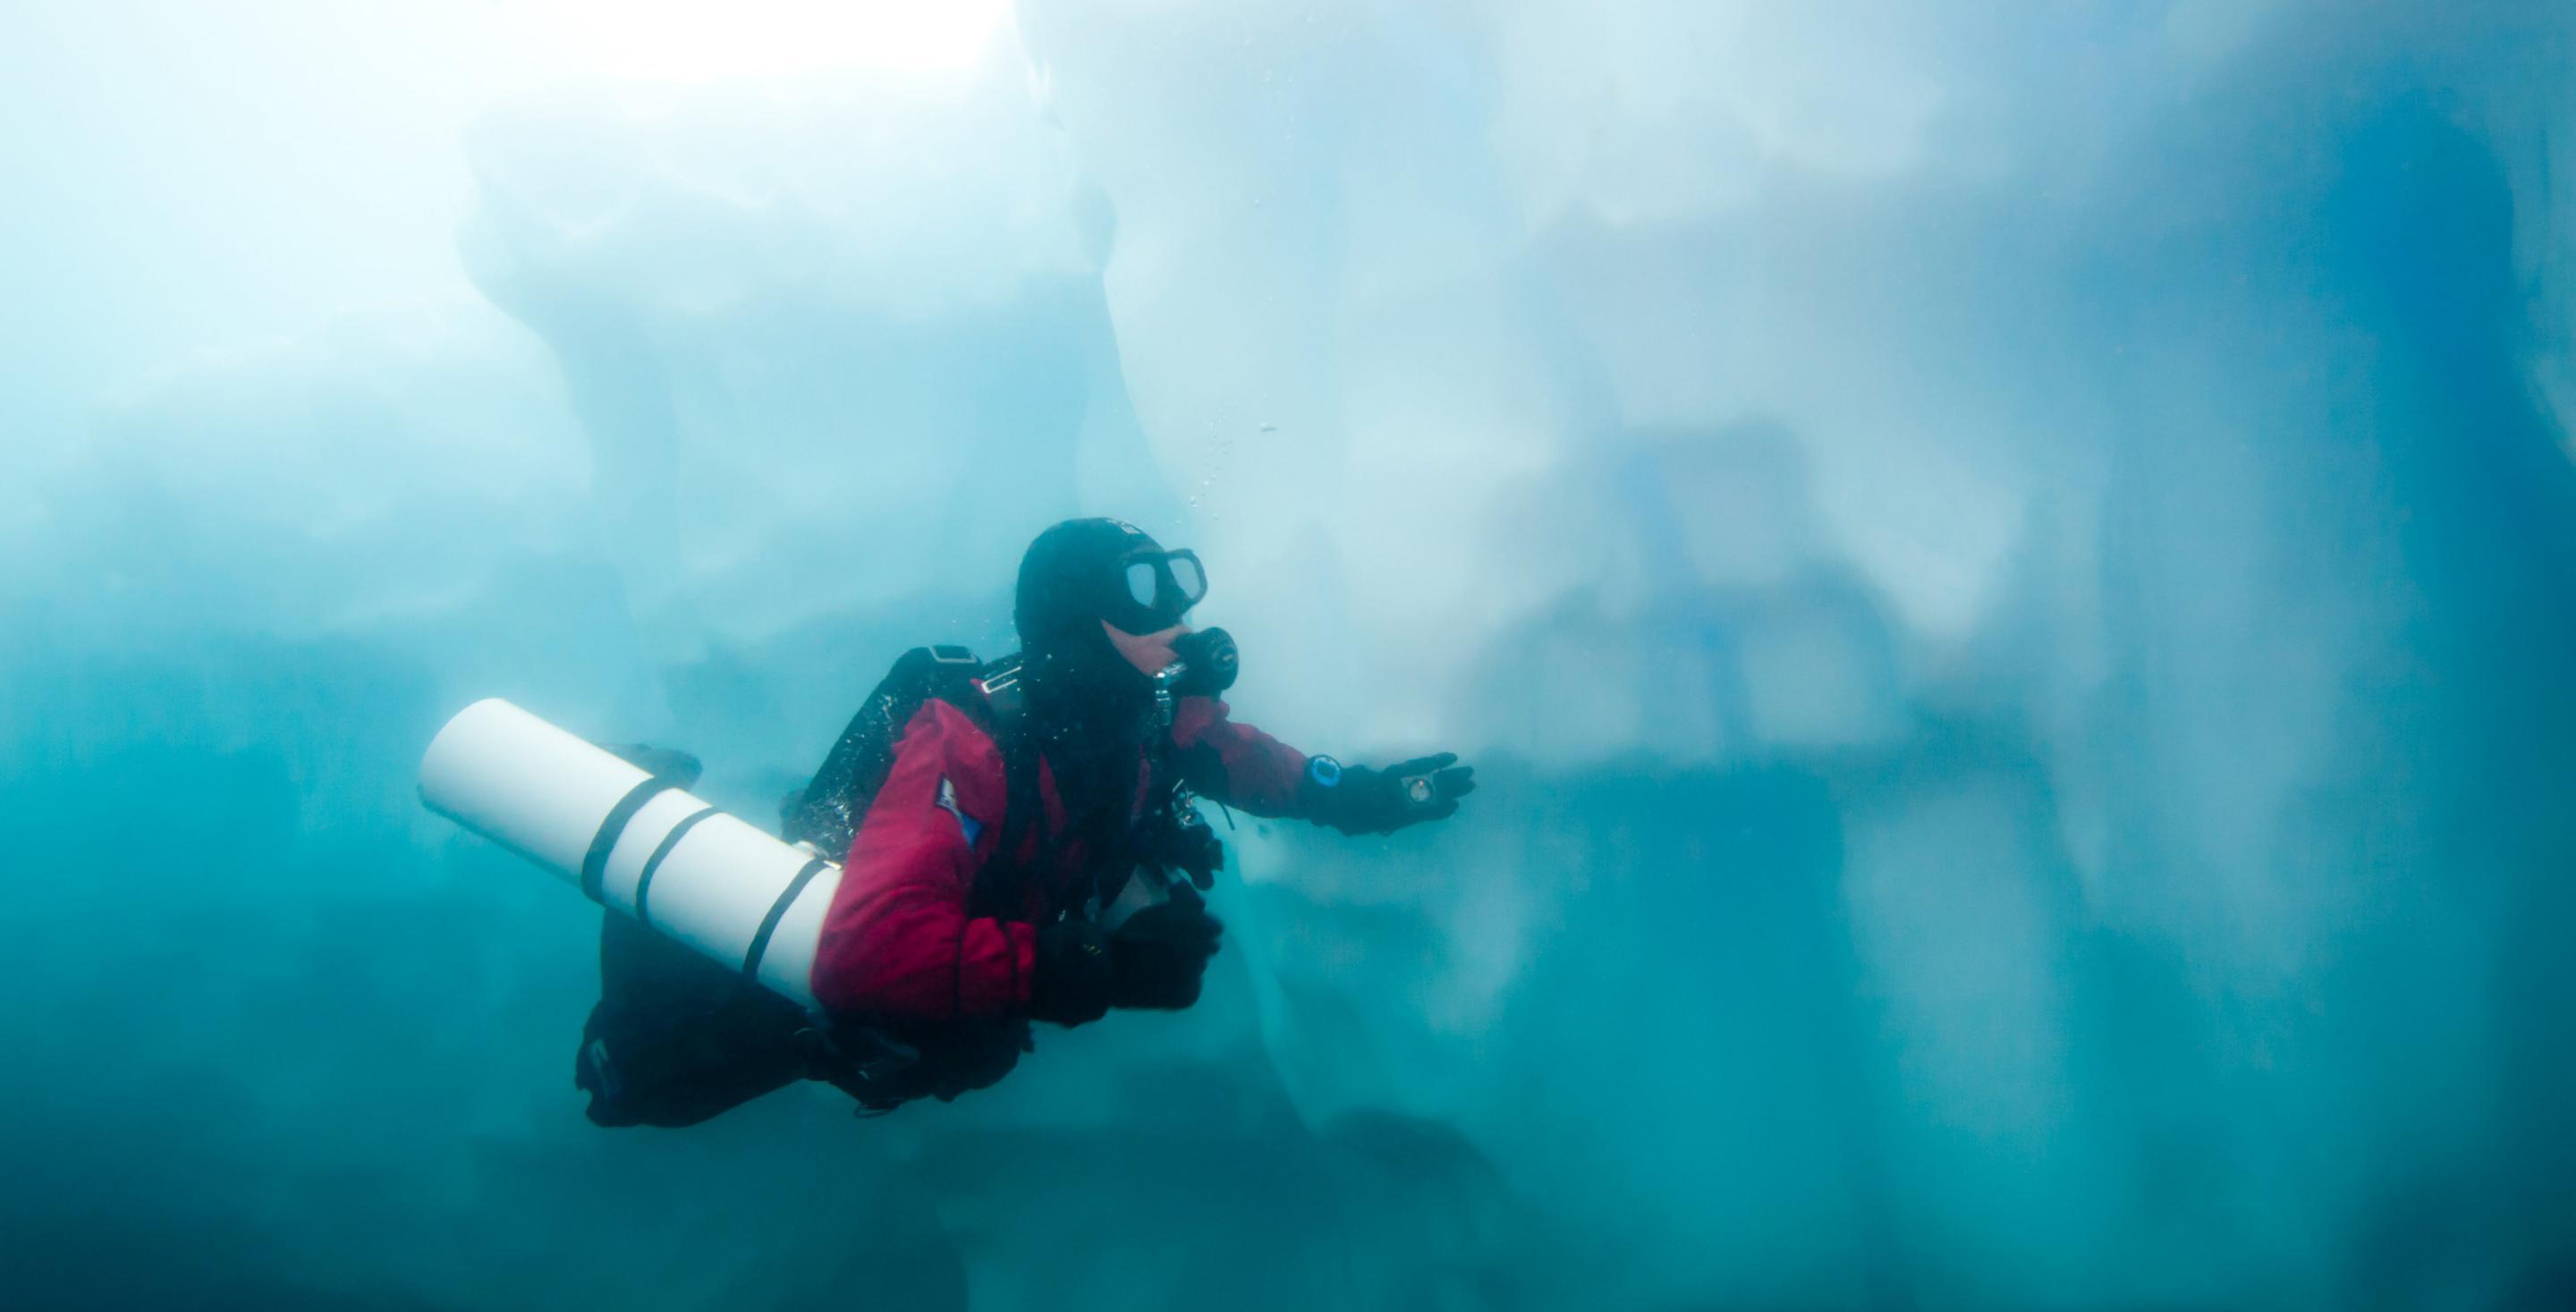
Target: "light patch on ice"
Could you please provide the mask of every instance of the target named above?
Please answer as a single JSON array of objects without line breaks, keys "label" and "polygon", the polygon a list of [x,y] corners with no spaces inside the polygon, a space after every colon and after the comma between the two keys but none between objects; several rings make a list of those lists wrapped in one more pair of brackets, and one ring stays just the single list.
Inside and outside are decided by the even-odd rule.
[{"label": "light patch on ice", "polygon": [[973,63],[1009,21],[1009,0],[726,0],[533,0],[516,8],[559,65],[607,77],[707,81],[851,68],[897,74],[961,69]]},{"label": "light patch on ice", "polygon": [[1677,5],[1625,0],[1582,6],[1524,3],[1497,6],[1491,20],[1498,78],[1496,141],[1532,217],[1553,217],[1578,209],[1617,226],[1651,225],[1732,208],[1753,200],[1777,169],[1874,180],[1924,167],[1931,134],[1963,70],[1941,64],[1943,41],[1923,39],[1923,27],[1955,21],[1903,6],[1842,3],[1788,8],[1736,2]]},{"label": "light patch on ice", "polygon": [[2026,501],[2014,488],[1980,472],[1956,454],[1961,444],[1938,441],[1927,434],[1893,433],[1843,447],[1826,444],[1819,456],[1819,480],[1825,515],[1842,550],[1880,584],[1910,627],[1935,640],[1960,641],[1975,632],[1994,598],[2013,551],[2020,545]]},{"label": "light patch on ice", "polygon": [[2162,16],[2165,39],[2189,61],[2213,63],[2244,50],[2289,5],[2283,0],[2171,0]]}]

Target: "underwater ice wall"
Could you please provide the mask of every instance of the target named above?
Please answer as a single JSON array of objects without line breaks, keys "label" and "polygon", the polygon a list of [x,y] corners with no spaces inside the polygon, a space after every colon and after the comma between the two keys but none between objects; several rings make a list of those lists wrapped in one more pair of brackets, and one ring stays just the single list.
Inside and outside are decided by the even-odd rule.
[{"label": "underwater ice wall", "polygon": [[[840,707],[871,678],[855,670],[906,632],[998,651],[1008,645],[1006,594],[1029,527],[1069,515],[1083,499],[1166,506],[1127,406],[1096,272],[1112,223],[1104,202],[1075,174],[1061,135],[1039,120],[1014,53],[997,43],[980,65],[941,76],[876,82],[824,75],[754,86],[551,99],[505,109],[479,124],[468,144],[479,199],[461,242],[475,285],[548,343],[588,443],[601,522],[654,658],[701,674],[672,688],[681,725],[720,759],[795,760],[829,742]],[[790,706],[746,702],[752,682],[801,666],[818,694]]]},{"label": "underwater ice wall", "polygon": [[[2568,629],[2568,477],[2549,394],[2566,313],[2547,270],[2563,266],[2564,17],[2542,8],[1842,6],[1788,16],[1755,6],[1237,7],[1178,22],[1165,7],[1023,6],[1021,27],[1056,108],[1119,215],[1106,282],[1137,409],[1166,466],[1207,472],[1200,524],[1257,594],[1228,602],[1256,653],[1312,641],[1261,692],[1340,741],[1468,741],[1506,759],[1482,846],[1403,841],[1361,870],[1300,846],[1257,888],[1273,1048],[1309,1107],[1385,1100],[1463,1121],[1514,1177],[1552,1197],[1625,1196],[1643,1286],[1676,1297],[2496,1301],[2548,1297],[2550,1244],[2500,1240],[2564,1209],[2549,1185],[2488,1193],[2513,1157],[2566,1151],[2531,1092],[2564,1078],[2523,999],[2564,994],[2548,954],[2505,944],[2556,915],[2568,697],[2548,672]],[[1394,944],[1439,942],[1390,979]]]},{"label": "underwater ice wall", "polygon": [[[2570,633],[2568,20],[2544,5],[2282,4],[2259,5],[1037,4],[959,66],[560,86],[528,75],[461,125],[376,129],[178,186],[270,115],[345,124],[353,90],[462,45],[303,23],[286,4],[159,43],[265,73],[181,153],[108,132],[11,153],[60,202],[14,218],[60,341],[26,337],[0,496],[0,869],[34,931],[0,1035],[44,1079],[0,1093],[16,1286],[75,1304],[801,1306],[863,1289],[897,1306],[2552,1306],[2569,1287],[2566,1008]],[[1002,647],[1011,559],[1035,526],[1075,510],[1120,513],[1203,550],[1249,660],[1242,713],[1313,751],[1471,750],[1489,783],[1457,825],[1358,846],[1247,824],[1225,973],[1200,1011],[1060,1037],[984,1100],[854,1126],[825,1098],[787,1095],[694,1136],[601,1136],[581,1123],[563,1070],[590,984],[585,910],[411,808],[409,766],[446,709],[500,691],[597,733],[691,746],[746,815],[797,779],[895,649],[929,639]],[[357,239],[264,296],[229,243],[277,226]],[[11,83],[41,109],[103,37],[51,15],[55,74]],[[377,198],[436,170],[458,174],[453,223]],[[146,79],[164,118],[201,113],[183,77]]]}]

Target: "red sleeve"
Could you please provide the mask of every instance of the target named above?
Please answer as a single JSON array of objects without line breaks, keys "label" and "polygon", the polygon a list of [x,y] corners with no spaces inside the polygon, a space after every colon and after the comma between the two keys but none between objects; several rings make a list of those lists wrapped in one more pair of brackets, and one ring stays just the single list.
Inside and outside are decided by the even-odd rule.
[{"label": "red sleeve", "polygon": [[1264,818],[1293,818],[1301,815],[1301,784],[1306,771],[1307,755],[1249,725],[1232,721],[1226,704],[1210,697],[1182,698],[1175,711],[1172,734],[1183,776],[1193,791]]},{"label": "red sleeve", "polygon": [[1025,923],[969,916],[967,908],[982,849],[997,842],[1003,788],[1001,759],[990,738],[953,707],[936,700],[926,703],[906,728],[887,778],[859,827],[821,932],[810,982],[819,1003],[833,1015],[911,1023],[996,1018],[1025,1014],[1034,959],[1035,928]]}]

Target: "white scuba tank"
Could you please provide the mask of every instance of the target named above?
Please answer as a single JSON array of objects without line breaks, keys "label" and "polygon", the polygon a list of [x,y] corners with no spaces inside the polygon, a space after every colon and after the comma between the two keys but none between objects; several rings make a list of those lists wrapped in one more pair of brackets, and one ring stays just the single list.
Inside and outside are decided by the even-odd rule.
[{"label": "white scuba tank", "polygon": [[840,866],[740,820],[581,738],[497,697],[475,703],[452,717],[431,743],[420,767],[419,792],[427,807],[537,862],[612,911],[622,912],[811,1010],[815,1004],[809,981],[820,929],[842,874]]}]

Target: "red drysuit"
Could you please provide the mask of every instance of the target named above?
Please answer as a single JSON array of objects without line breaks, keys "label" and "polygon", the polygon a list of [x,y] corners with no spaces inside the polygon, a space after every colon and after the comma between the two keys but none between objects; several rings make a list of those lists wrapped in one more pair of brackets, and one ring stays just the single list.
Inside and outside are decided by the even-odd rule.
[{"label": "red drysuit", "polygon": [[[810,982],[816,999],[837,1019],[911,1024],[1018,1018],[1028,1010],[1038,921],[1088,894],[1093,853],[1079,840],[1062,843],[1042,868],[1027,867],[1028,919],[972,916],[969,897],[1005,832],[1006,779],[1001,753],[992,736],[954,705],[933,697],[913,715],[897,747],[891,768],[858,829],[820,935]],[[1222,701],[1182,698],[1175,711],[1170,758],[1193,791],[1260,817],[1296,816],[1306,756],[1248,725],[1233,723]],[[1039,788],[1050,832],[1061,832],[1067,818],[1050,763],[1040,762]],[[1021,863],[1033,861],[1041,847],[1036,825],[1024,825]],[[1155,783],[1140,770],[1132,824]]]}]

